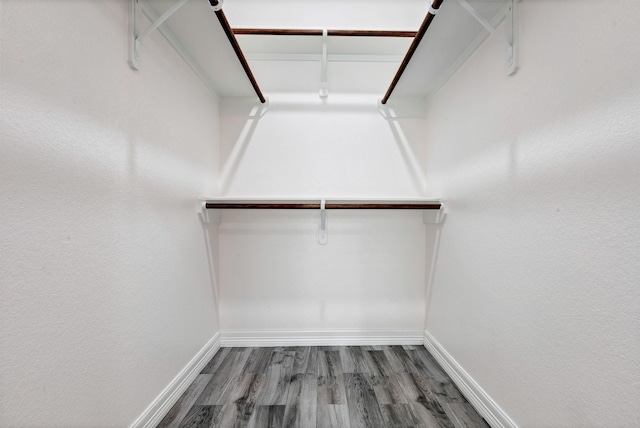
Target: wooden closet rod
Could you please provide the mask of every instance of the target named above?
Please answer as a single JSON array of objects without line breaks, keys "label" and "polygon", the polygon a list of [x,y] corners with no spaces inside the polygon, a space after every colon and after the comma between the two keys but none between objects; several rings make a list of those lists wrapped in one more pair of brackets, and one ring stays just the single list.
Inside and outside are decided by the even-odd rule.
[{"label": "wooden closet rod", "polygon": [[[258,85],[246,59],[236,39],[227,19],[223,11],[221,10],[214,10],[217,17],[243,68],[261,103],[265,103],[266,100]],[[219,4],[219,0],[209,0],[211,6],[215,8]]]},{"label": "wooden closet rod", "polygon": [[[294,202],[290,203],[282,203],[260,202],[253,203],[213,202],[205,202],[206,209],[321,209],[321,203],[312,203],[304,202],[298,203]],[[440,203],[353,203],[338,202],[334,203],[325,203],[325,209],[393,209],[438,210],[442,207]]]},{"label": "wooden closet rod", "polygon": [[382,104],[386,104],[391,94],[396,86],[423,37],[444,0],[433,0],[433,2],[415,37],[396,74],[389,88],[381,101]]},{"label": "wooden closet rod", "polygon": [[[234,35],[273,35],[296,36],[323,36],[323,30],[311,29],[284,29],[262,28],[233,28]],[[339,36],[348,37],[352,36],[363,37],[416,37],[417,31],[396,31],[374,30],[327,30],[327,36]]]}]

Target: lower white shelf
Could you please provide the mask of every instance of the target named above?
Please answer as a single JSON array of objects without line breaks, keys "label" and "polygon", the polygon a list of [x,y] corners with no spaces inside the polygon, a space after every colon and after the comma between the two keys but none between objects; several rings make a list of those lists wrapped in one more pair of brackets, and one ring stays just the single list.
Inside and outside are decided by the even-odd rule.
[{"label": "lower white shelf", "polygon": [[433,199],[245,199],[222,198],[218,199],[203,199],[203,208],[208,209],[321,209],[406,209],[429,210],[441,210],[443,206],[442,201]]},{"label": "lower white shelf", "polygon": [[[201,199],[202,207],[201,217],[205,223],[210,221],[206,210],[240,209],[297,210],[320,210],[318,242],[322,245],[327,245],[327,210],[333,210],[337,209],[344,210],[423,210],[423,220],[425,224],[441,223],[446,215],[446,209],[443,201],[435,199],[302,199],[252,199],[219,198],[215,199]],[[214,218],[219,221],[220,216],[215,214]]]}]

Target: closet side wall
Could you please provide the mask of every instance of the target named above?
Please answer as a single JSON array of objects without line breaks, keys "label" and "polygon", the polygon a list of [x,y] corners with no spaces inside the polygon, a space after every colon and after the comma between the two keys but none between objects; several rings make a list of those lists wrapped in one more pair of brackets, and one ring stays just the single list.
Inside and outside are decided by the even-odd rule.
[{"label": "closet side wall", "polygon": [[216,189],[218,129],[218,102],[156,32],[143,41],[141,71],[132,71],[127,64],[128,1],[34,1],[6,0],[1,1],[1,68],[0,237],[0,426],[129,426],[219,330],[213,277],[204,233],[216,234],[213,229],[203,230],[197,215],[197,198]]},{"label": "closet side wall", "polygon": [[640,4],[632,1],[591,2],[577,1],[524,1],[520,5],[520,69],[514,77],[505,77],[503,45],[489,38],[429,104],[425,141],[428,145],[427,180],[430,190],[449,201],[450,210],[442,231],[433,285],[428,302],[426,329],[519,426],[635,426],[640,418],[640,228],[640,38],[637,24],[640,19]]}]

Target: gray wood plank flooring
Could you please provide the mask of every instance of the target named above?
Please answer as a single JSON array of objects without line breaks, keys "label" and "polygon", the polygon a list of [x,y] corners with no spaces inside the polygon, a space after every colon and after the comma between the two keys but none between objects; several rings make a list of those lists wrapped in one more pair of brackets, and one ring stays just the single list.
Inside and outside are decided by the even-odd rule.
[{"label": "gray wood plank flooring", "polygon": [[467,401],[433,357],[422,346],[378,346],[348,347],[327,346],[321,347],[225,348],[219,350],[157,427],[194,428],[232,427],[262,428],[266,427],[317,428],[368,428],[387,427],[392,428],[489,427],[486,423]]}]

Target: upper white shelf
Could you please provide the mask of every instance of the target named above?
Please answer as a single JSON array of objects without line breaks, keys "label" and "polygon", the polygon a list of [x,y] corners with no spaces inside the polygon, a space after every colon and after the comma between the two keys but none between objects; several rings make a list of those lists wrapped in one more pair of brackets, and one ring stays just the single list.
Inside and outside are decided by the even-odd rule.
[{"label": "upper white shelf", "polygon": [[[190,0],[185,3],[163,23],[158,28],[168,41],[200,78],[206,86],[222,97],[233,96],[255,96],[255,92],[249,80],[208,0]],[[137,18],[142,32],[150,22],[154,22],[178,3],[176,0],[137,0],[141,10],[150,20],[146,22],[141,16]],[[143,45],[139,59],[143,67],[145,53]]]},{"label": "upper white shelf", "polygon": [[[490,34],[477,19],[456,0],[445,0],[443,3],[394,90],[392,97],[428,97],[438,90],[456,71]],[[476,11],[479,16],[494,27],[504,20],[509,8],[512,4],[512,0],[467,0],[468,4]],[[489,41],[495,43],[501,43],[498,39]]]},{"label": "upper white shelf", "polygon": [[[283,92],[311,93],[320,91],[321,97],[333,93],[376,93],[382,98],[392,81],[397,81],[390,99],[419,98],[428,97],[438,90],[477,48],[489,34],[493,33],[497,42],[515,48],[512,13],[515,0],[444,0],[426,33],[407,63],[405,55],[413,40],[409,37],[383,37],[315,35],[232,35],[233,21],[226,28],[219,22],[222,11],[215,12],[209,0],[131,0],[134,19],[138,26],[131,31],[138,37],[156,27],[200,78],[211,90],[223,97],[249,97],[261,92],[258,83],[268,97],[270,93]],[[136,68],[144,63],[144,39],[133,43],[132,67]],[[507,68],[510,74],[515,70],[515,50],[511,49],[510,63]],[[496,28],[504,19],[508,20],[504,36]],[[398,81],[399,64],[407,65]],[[255,82],[245,60],[245,53],[249,65],[255,72]],[[419,29],[407,28],[406,33]]]}]

